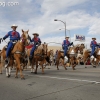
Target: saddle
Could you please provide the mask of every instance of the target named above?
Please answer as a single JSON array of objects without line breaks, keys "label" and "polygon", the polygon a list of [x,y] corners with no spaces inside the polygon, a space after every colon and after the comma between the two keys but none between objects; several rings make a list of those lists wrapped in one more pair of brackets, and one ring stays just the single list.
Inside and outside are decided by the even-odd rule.
[{"label": "saddle", "polygon": [[64,50],[60,50],[61,53],[64,53]]},{"label": "saddle", "polygon": [[37,47],[36,48],[34,52],[34,55],[39,56],[43,55],[42,54],[43,48],[41,45]]}]

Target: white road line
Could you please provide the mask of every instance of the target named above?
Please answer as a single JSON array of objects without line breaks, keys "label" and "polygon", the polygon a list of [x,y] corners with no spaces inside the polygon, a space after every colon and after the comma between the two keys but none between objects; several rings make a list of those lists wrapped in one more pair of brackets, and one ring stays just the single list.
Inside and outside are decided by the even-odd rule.
[{"label": "white road line", "polygon": [[[86,82],[93,83],[100,84],[100,82],[96,81],[85,80],[77,79],[64,78],[56,77],[44,76],[36,75],[37,77],[48,78],[54,79],[65,80],[75,81]],[[34,76],[32,75],[27,75],[30,76]]]}]

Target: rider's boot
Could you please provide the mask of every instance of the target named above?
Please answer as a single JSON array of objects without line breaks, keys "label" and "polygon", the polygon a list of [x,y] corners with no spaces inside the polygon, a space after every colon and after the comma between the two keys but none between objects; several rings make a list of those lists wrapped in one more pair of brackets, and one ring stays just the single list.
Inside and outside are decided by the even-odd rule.
[{"label": "rider's boot", "polygon": [[65,65],[68,61],[68,57],[66,55],[64,58],[64,63]]}]

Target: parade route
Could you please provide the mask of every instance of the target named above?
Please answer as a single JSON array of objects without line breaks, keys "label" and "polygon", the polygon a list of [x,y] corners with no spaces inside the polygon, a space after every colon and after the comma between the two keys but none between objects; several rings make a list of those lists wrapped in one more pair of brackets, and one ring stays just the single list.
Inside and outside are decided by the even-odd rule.
[{"label": "parade route", "polygon": [[5,75],[5,70],[3,70],[3,74],[1,75],[0,76],[0,100],[62,100],[99,100],[100,90],[100,66],[96,68],[91,67],[93,66],[89,66],[86,68],[83,66],[77,66],[75,71],[72,70],[72,68],[66,68],[69,70],[64,70],[64,68],[59,66],[60,70],[56,70],[56,67],[52,65],[51,69],[45,69],[45,74],[42,74],[41,69],[38,68],[38,73],[37,75],[33,74],[31,74],[29,69],[23,71],[25,78],[25,80],[21,80],[20,77],[17,80],[15,77],[15,70],[12,70],[12,73],[10,78],[7,78]]}]

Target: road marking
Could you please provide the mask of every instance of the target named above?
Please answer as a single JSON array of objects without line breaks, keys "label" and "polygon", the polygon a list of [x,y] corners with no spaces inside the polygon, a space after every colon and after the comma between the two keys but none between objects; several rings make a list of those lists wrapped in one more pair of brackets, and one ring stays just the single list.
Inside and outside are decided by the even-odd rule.
[{"label": "road marking", "polygon": [[[64,78],[56,77],[44,76],[36,75],[37,77],[48,78],[54,79],[65,80],[75,81],[86,82],[93,83],[100,84],[100,82],[96,81],[86,80],[76,79]],[[30,76],[34,76],[32,75],[27,75]]]}]

